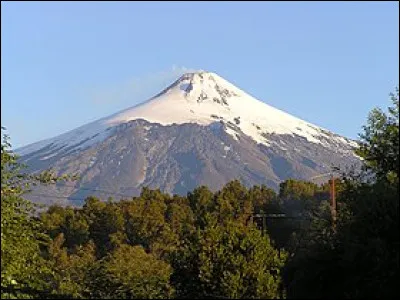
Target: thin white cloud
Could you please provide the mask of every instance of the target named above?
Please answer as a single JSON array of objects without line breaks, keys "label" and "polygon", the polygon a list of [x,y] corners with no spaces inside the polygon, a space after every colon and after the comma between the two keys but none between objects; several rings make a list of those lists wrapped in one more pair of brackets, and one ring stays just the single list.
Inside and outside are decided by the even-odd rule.
[{"label": "thin white cloud", "polygon": [[86,96],[90,102],[96,105],[105,106],[115,105],[120,106],[129,106],[138,104],[154,96],[184,73],[196,71],[193,69],[182,66],[173,65],[169,70],[138,77],[131,78],[119,83],[100,88],[92,89]]}]

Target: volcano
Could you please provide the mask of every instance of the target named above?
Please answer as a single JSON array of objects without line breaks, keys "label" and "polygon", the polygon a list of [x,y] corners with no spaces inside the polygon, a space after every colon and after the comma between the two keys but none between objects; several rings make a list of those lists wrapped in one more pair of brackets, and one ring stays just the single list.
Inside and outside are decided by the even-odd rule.
[{"label": "volcano", "polygon": [[185,194],[197,186],[206,185],[212,190],[217,190],[230,180],[238,179],[247,186],[264,184],[277,190],[280,182],[288,178],[307,179],[313,176],[331,171],[333,166],[343,168],[359,163],[360,159],[353,152],[356,142],[288,114],[254,98],[215,73],[201,71],[185,74],[154,97],[142,103],[55,137],[29,145],[16,150],[23,162],[27,164],[31,173],[51,168],[59,174],[79,174],[81,179],[68,185],[58,185],[46,188],[46,194],[39,188],[30,194],[40,202],[81,203],[87,195],[96,195],[102,198],[124,198],[137,195],[143,187],[158,188],[167,193]]}]

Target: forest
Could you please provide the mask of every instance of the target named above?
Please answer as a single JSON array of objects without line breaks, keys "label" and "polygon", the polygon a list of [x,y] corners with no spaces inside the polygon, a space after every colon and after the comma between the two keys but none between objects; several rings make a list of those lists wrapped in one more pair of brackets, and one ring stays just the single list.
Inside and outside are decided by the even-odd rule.
[{"label": "forest", "polygon": [[282,181],[278,193],[265,185],[246,187],[238,180],[231,181],[218,191],[212,192],[205,186],[197,187],[185,196],[171,195],[156,189],[144,188],[139,196],[128,199],[100,199],[94,196],[88,197],[82,207],[62,206],[54,205],[44,210],[24,198],[24,194],[37,184],[54,184],[59,181],[74,180],[70,175],[58,176],[49,171],[38,174],[27,174],[12,149],[8,136],[4,134],[1,149],[1,299],[125,299],[218,298],[222,299],[261,298],[392,298],[399,296],[399,176],[399,92],[397,87],[386,112],[378,108],[371,111],[360,136],[359,148],[355,151],[363,160],[363,170],[346,171],[335,179],[337,208],[336,219],[332,218],[329,183],[318,185],[312,182],[290,179]]}]

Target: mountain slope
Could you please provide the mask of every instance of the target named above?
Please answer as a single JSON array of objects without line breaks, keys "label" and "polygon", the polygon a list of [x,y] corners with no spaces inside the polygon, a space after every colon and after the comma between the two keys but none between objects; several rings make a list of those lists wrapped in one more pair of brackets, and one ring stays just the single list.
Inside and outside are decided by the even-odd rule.
[{"label": "mountain slope", "polygon": [[320,173],[329,171],[332,165],[347,166],[359,162],[352,149],[356,146],[355,142],[335,134],[276,109],[252,97],[214,73],[197,72],[185,74],[165,90],[144,103],[83,126],[54,138],[32,144],[17,150],[33,172],[52,167],[60,173],[77,172],[83,175],[74,188],[59,187],[53,191],[58,195],[79,199],[97,189],[101,189],[125,195],[137,194],[143,186],[159,187],[168,192],[182,194],[203,183],[216,190],[229,180],[238,178],[248,185],[265,183],[276,189],[280,181],[290,177],[305,179]]}]

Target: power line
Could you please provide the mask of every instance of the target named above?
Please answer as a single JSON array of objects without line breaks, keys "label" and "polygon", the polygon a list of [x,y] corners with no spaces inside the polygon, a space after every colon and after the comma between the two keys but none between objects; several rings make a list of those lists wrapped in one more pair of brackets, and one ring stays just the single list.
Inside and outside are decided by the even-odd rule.
[{"label": "power line", "polygon": [[[88,197],[90,197],[91,196],[87,196],[86,198],[72,198],[68,196],[62,196],[46,194],[42,194],[38,193],[40,194],[27,194],[27,196],[41,197],[48,198],[65,199],[67,199],[71,201],[83,201]],[[126,195],[123,197],[128,198],[132,198],[135,196],[128,196]]]},{"label": "power line", "polygon": [[[34,193],[28,193],[27,196],[42,197],[46,198],[67,199],[71,201],[83,201],[88,197],[82,198],[75,198],[68,196],[63,196],[47,194],[32,192]],[[131,195],[128,195],[120,193],[105,190],[101,189],[89,188],[82,188],[77,188],[77,192],[81,190],[93,191],[121,197],[128,198],[132,198],[135,196]],[[56,185],[56,187],[73,187],[75,186],[65,185]]]},{"label": "power line", "polygon": [[[124,197],[132,197],[132,195],[128,195],[119,193],[117,192],[113,192],[106,190],[95,188],[88,188],[80,187],[79,186],[78,191],[81,190],[96,191],[104,193],[116,195]],[[64,184],[58,183],[54,186],[59,187],[75,187],[71,185],[69,185]]]},{"label": "power line", "polygon": [[68,196],[61,196],[45,194],[28,194],[29,197],[33,196],[34,197],[50,198],[61,199],[68,199],[70,201],[83,201],[87,198],[71,198]]}]

